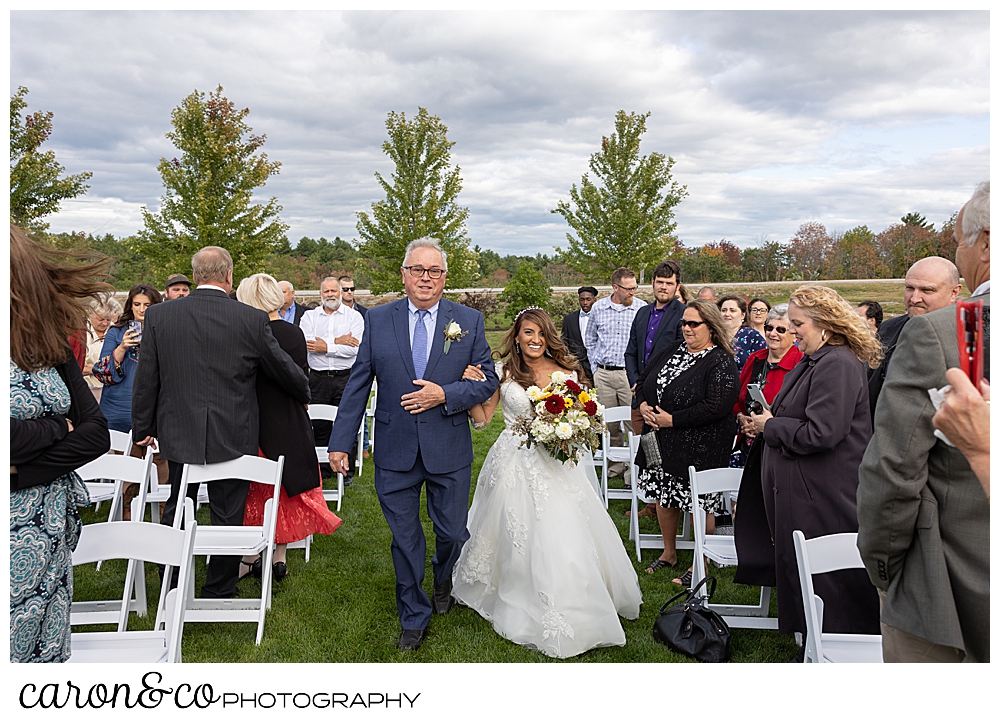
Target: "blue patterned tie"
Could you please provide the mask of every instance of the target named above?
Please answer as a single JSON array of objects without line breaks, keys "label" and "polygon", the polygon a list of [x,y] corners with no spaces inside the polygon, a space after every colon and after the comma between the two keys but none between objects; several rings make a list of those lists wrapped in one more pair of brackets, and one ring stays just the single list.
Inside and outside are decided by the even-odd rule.
[{"label": "blue patterned tie", "polygon": [[418,317],[414,331],[412,346],[412,357],[416,378],[422,379],[427,363],[427,331],[424,320],[429,316],[430,312],[426,310],[418,310]]}]

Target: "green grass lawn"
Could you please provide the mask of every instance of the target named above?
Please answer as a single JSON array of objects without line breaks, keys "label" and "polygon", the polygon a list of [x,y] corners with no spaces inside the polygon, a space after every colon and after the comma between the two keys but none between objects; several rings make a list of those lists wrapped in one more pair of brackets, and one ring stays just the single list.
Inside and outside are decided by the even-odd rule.
[{"label": "green grass lawn", "polygon": [[[368,459],[362,474],[347,491],[340,515],[345,523],[333,535],[314,538],[310,562],[305,564],[303,550],[288,551],[288,578],[274,585],[273,608],[268,612],[261,646],[254,645],[255,623],[188,623],[184,629],[183,654],[186,662],[559,662],[503,639],[474,611],[457,605],[447,616],[433,615],[424,647],[415,653],[403,653],[394,647],[399,631],[394,594],[395,579],[390,554],[390,534],[373,489],[373,466]],[[644,602],[638,621],[623,621],[628,643],[623,647],[595,649],[572,660],[583,662],[690,662],[653,641],[650,631],[660,606],[681,589],[670,582],[675,572],[666,569],[650,577],[642,568],[659,553],[646,549],[643,563],[635,562],[634,547],[629,544],[625,501],[612,501],[609,513],[618,528],[638,574]],[[733,661],[740,662],[783,662],[797,650],[791,637],[771,631],[732,630]],[[124,561],[110,561],[97,572],[92,564],[75,568],[75,600],[118,598],[124,578]],[[712,569],[719,580],[717,602],[750,603],[757,599],[758,589],[732,583],[734,568]],[[475,452],[473,487],[483,460],[504,425],[499,411],[489,426],[473,433]],[[434,537],[425,508],[422,518],[429,545],[425,588],[430,594],[433,576],[430,564]],[[153,611],[160,591],[156,568],[147,564],[147,594]],[[86,524],[107,519],[107,503],[96,514],[91,507],[82,511]],[[239,584],[245,596],[259,595],[260,582],[249,577]],[[129,629],[149,629],[153,617],[140,618],[132,614]],[[199,589],[205,575],[204,557],[197,560],[197,582]],[[657,532],[655,519],[643,518],[644,531]],[[199,522],[208,524],[208,508],[198,510]],[[679,553],[683,565],[691,563],[690,551]],[[92,626],[76,630],[99,630],[111,627]]]}]

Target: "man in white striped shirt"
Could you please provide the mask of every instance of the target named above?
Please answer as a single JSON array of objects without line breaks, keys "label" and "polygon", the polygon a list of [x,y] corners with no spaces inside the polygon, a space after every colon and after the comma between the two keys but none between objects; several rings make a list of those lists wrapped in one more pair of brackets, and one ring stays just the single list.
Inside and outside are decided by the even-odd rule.
[{"label": "man in white striped shirt", "polygon": [[[591,309],[584,337],[594,375],[594,383],[598,390],[598,399],[604,407],[631,406],[632,394],[626,373],[624,356],[634,318],[639,308],[646,304],[640,299],[634,299],[637,286],[635,273],[628,268],[620,267],[614,271],[611,277],[613,292],[610,296],[596,301]],[[610,431],[612,446],[624,446],[618,425],[613,425]],[[625,464],[616,462],[609,465],[609,476],[623,476]],[[631,432],[631,424],[626,421],[626,426]]]}]

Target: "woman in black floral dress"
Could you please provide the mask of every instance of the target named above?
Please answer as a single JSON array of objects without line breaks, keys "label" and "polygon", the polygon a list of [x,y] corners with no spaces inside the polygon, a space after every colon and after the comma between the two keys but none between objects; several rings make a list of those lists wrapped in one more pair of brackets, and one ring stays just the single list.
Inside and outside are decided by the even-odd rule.
[{"label": "woman in black floral dress", "polygon": [[[644,421],[642,433],[656,430],[663,466],[648,466],[641,448],[636,460],[639,469],[638,488],[645,496],[657,498],[657,515],[664,541],[664,553],[646,568],[647,574],[677,564],[675,537],[681,511],[692,510],[688,465],[703,469],[726,467],[736,429],[732,411],[738,392],[738,372],[733,358],[728,334],[718,308],[711,301],[695,300],[687,303],[682,320],[684,340],[664,349],[648,362],[636,385],[636,395]],[[710,515],[721,509],[721,495],[708,495],[703,500],[703,507]],[[690,584],[690,571],[679,579],[682,584]],[[714,519],[709,516],[708,532],[714,529]]]}]

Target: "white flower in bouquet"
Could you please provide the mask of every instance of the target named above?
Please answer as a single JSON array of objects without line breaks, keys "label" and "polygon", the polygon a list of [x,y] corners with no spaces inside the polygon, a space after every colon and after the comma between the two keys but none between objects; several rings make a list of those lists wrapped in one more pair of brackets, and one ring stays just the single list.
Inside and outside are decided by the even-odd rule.
[{"label": "white flower in bouquet", "polygon": [[531,401],[538,401],[541,396],[542,392],[540,388],[535,385],[531,385],[526,390],[526,394]]},{"label": "white flower in bouquet", "polygon": [[580,429],[587,429],[590,425],[590,421],[588,416],[585,414],[577,417],[571,421],[574,426]]},{"label": "white flower in bouquet", "polygon": [[531,432],[539,441],[548,441],[552,436],[554,432],[554,426],[537,417],[531,425]]},{"label": "white flower in bouquet", "polygon": [[555,435],[561,439],[569,439],[573,433],[573,425],[565,421],[555,424]]},{"label": "white flower in bouquet", "polygon": [[551,382],[554,384],[563,384],[571,376],[563,372],[558,371],[554,371],[551,375]]},{"label": "white flower in bouquet", "polygon": [[535,406],[535,411],[538,416],[546,412],[545,405],[545,401],[539,401]]}]

